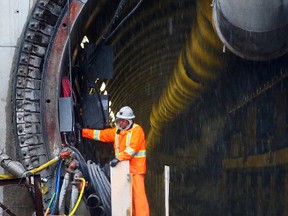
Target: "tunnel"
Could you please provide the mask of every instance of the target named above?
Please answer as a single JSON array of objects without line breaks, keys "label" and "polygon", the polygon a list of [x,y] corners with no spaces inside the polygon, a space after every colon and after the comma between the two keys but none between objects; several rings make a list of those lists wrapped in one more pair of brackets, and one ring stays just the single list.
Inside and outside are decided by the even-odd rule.
[{"label": "tunnel", "polygon": [[[287,169],[288,157],[288,133],[287,44],[287,19],[283,21],[283,12],[287,11],[287,1],[282,5],[272,8],[281,15],[270,26],[264,25],[264,34],[260,32],[257,24],[241,29],[230,16],[234,5],[224,1],[192,0],[132,0],[128,1],[86,0],[37,0],[22,35],[18,54],[15,58],[11,104],[13,115],[13,124],[17,155],[26,169],[32,169],[44,163],[58,154],[66,138],[76,141],[74,146],[82,153],[85,160],[92,160],[104,166],[112,157],[111,149],[99,143],[81,143],[60,131],[59,99],[64,98],[65,90],[67,86],[73,102],[69,101],[66,108],[72,106],[71,115],[74,119],[68,124],[81,123],[84,100],[83,93],[93,90],[99,100],[99,95],[109,99],[109,115],[104,118],[103,127],[113,126],[113,115],[123,106],[128,105],[133,109],[136,116],[136,122],[142,126],[146,134],[148,170],[146,177],[146,186],[151,215],[165,215],[163,174],[165,165],[170,166],[170,215],[278,215],[288,215],[288,174]],[[103,56],[102,66],[113,72],[98,76],[92,72],[93,61]],[[54,177],[55,169],[46,169],[40,175],[49,179]],[[43,204],[48,203],[52,195],[49,191],[44,195]],[[47,187],[52,190],[54,182]],[[104,85],[106,93],[100,88]]]}]

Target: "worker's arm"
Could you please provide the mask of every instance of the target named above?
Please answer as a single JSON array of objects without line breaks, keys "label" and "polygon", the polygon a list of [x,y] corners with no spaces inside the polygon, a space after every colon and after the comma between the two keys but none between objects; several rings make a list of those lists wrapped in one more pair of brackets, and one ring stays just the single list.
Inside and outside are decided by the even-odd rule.
[{"label": "worker's arm", "polygon": [[126,147],[126,149],[122,152],[120,154],[117,158],[119,161],[127,160],[131,160],[132,157],[139,152],[140,148],[142,143],[145,143],[145,136],[143,130],[140,126],[138,126],[133,130],[130,142],[130,146]]},{"label": "worker's arm", "polygon": [[102,130],[98,130],[86,128],[83,128],[82,131],[82,137],[90,139],[98,140],[104,142],[114,142],[115,138],[115,128],[110,128]]}]

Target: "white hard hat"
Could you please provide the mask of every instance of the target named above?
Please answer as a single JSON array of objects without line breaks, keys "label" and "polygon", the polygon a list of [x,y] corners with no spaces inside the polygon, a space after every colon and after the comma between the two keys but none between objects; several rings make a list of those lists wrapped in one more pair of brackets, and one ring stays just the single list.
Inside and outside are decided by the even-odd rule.
[{"label": "white hard hat", "polygon": [[116,115],[117,118],[125,119],[127,120],[134,119],[135,117],[135,116],[132,109],[128,106],[123,106],[125,107],[122,107]]}]

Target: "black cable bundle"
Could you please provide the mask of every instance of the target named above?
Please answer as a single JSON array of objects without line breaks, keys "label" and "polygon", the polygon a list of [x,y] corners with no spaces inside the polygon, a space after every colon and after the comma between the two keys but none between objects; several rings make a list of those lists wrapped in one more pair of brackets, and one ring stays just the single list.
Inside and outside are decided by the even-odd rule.
[{"label": "black cable bundle", "polygon": [[99,165],[95,164],[93,161],[89,160],[90,161],[87,161],[88,170],[89,172],[91,181],[90,182],[92,185],[95,191],[99,196],[103,204],[107,216],[111,216],[111,188],[110,183],[103,171],[100,169]]}]

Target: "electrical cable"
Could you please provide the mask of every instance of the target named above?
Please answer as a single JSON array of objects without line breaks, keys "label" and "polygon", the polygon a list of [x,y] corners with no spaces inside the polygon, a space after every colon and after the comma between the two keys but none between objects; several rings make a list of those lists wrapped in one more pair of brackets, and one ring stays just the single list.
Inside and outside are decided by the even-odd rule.
[{"label": "electrical cable", "polygon": [[91,183],[95,191],[99,196],[102,202],[104,208],[107,215],[108,216],[111,214],[111,188],[108,182],[108,179],[107,181],[103,179],[105,178],[107,179],[104,173],[99,169],[97,164],[96,164],[90,160],[88,161],[87,162],[88,170],[91,177]]},{"label": "electrical cable", "polygon": [[88,168],[88,171],[90,176],[92,180],[89,182],[92,184],[90,184],[92,187],[94,191],[97,195],[98,196],[100,197],[102,205],[103,203],[99,190],[97,186],[97,184],[93,177],[94,177],[93,175],[91,165],[89,160],[87,164]]},{"label": "electrical cable", "polygon": [[[142,2],[144,0],[140,0],[136,5],[121,21],[112,32],[112,27],[113,27],[117,19],[119,18],[123,8],[126,3],[127,0],[121,0],[117,8],[111,21],[110,22],[106,31],[101,38],[100,42],[97,45],[96,49],[92,51],[92,52],[89,59],[87,59],[87,62],[88,68],[90,64],[91,65],[92,62],[94,62],[98,55],[101,49],[109,38],[111,38],[114,34],[125,21],[135,12]],[[96,92],[100,105],[104,123],[104,127],[107,127],[108,122],[106,119],[105,115],[102,101],[100,95],[98,91],[98,87],[96,86]],[[94,84],[97,85],[96,83]]]},{"label": "electrical cable", "polygon": [[110,39],[110,36],[111,38],[114,34],[125,21],[135,12],[143,1],[144,0],[140,0],[133,9],[129,12],[127,16],[122,19],[122,20],[118,25],[111,33],[109,36],[108,35],[106,41]]},{"label": "electrical cable", "polygon": [[78,161],[80,166],[80,170],[83,174],[84,178],[88,181],[90,180],[88,169],[86,163],[83,163],[80,158],[78,154],[75,154],[76,158]]},{"label": "electrical cable", "polygon": [[57,204],[59,196],[60,187],[61,187],[60,185],[61,175],[63,160],[60,160],[60,163],[58,169],[56,184],[55,198],[51,212],[52,215],[55,214],[55,211]]},{"label": "electrical cable", "polygon": [[50,201],[49,202],[49,203],[45,212],[44,216],[47,216],[50,210],[50,208],[53,202],[55,197],[55,193],[54,193]]},{"label": "electrical cable", "polygon": [[62,87],[62,96],[65,97],[69,97],[71,94],[70,82],[68,77],[67,76],[63,76],[61,81]]},{"label": "electrical cable", "polygon": [[[68,61],[69,67],[69,82],[71,91],[70,92],[70,97],[73,98],[72,91],[72,68],[71,45],[70,30],[71,32],[70,11],[70,0],[67,0],[68,14],[67,26],[68,36]],[[71,131],[74,131],[74,111],[73,107],[74,105],[72,99],[71,102],[71,108],[72,118]]]},{"label": "electrical cable", "polygon": [[101,191],[104,195],[103,197],[105,201],[107,204],[107,208],[110,213],[111,209],[111,190],[110,185],[107,180],[103,173],[100,169],[98,165],[94,163],[93,165],[94,171],[95,174],[96,172],[96,179],[98,179],[98,185],[100,181],[102,186],[100,189],[102,189]]},{"label": "electrical cable", "polygon": [[61,81],[62,87],[62,92],[63,90],[62,95],[64,97],[72,97],[75,105],[77,102],[77,98],[74,91],[72,87],[71,82],[67,76],[63,76]]},{"label": "electrical cable", "polygon": [[120,16],[121,10],[122,12],[123,7],[127,0],[122,0],[119,4],[109,25],[106,31],[101,38],[100,42],[98,44],[98,49],[96,49],[92,52],[91,57],[88,61],[88,65],[90,65],[96,58],[101,48],[105,43],[108,39],[110,39],[123,23],[135,12],[142,2],[144,0],[140,0],[137,4],[121,21],[112,32],[112,28],[116,21]]},{"label": "electrical cable", "polygon": [[91,57],[88,61],[88,66],[93,62],[94,62],[99,52],[106,41],[107,36],[109,36],[111,31],[112,31],[112,28],[115,23],[115,22],[120,16],[121,10],[122,12],[123,7],[127,0],[121,0],[113,16],[111,21],[110,22],[106,31],[101,38],[99,44],[98,42],[98,47],[91,53]]},{"label": "electrical cable", "polygon": [[76,159],[78,160],[80,166],[80,170],[82,173],[85,179],[89,182],[90,180],[90,178],[87,165],[85,160],[84,158],[78,149],[70,145],[68,145],[70,149],[71,148],[74,151]]},{"label": "electrical cable", "polygon": [[86,187],[86,182],[84,178],[82,178],[78,179],[82,181],[82,186],[80,194],[76,203],[76,204],[73,209],[69,215],[69,216],[73,216],[79,205],[81,200],[84,193],[85,185]]},{"label": "electrical cable", "polygon": [[101,38],[104,43],[105,43],[107,39],[110,35],[110,33],[112,30],[112,28],[116,21],[120,16],[120,12],[121,13],[123,8],[127,1],[128,0],[121,0],[117,8],[111,21],[110,22],[110,23],[107,30]]},{"label": "electrical cable", "polygon": [[111,197],[111,188],[110,183],[105,175],[103,175],[103,173],[99,166],[95,166],[96,170],[97,171],[102,183],[103,183],[104,187],[104,190],[105,188],[107,194]]}]

